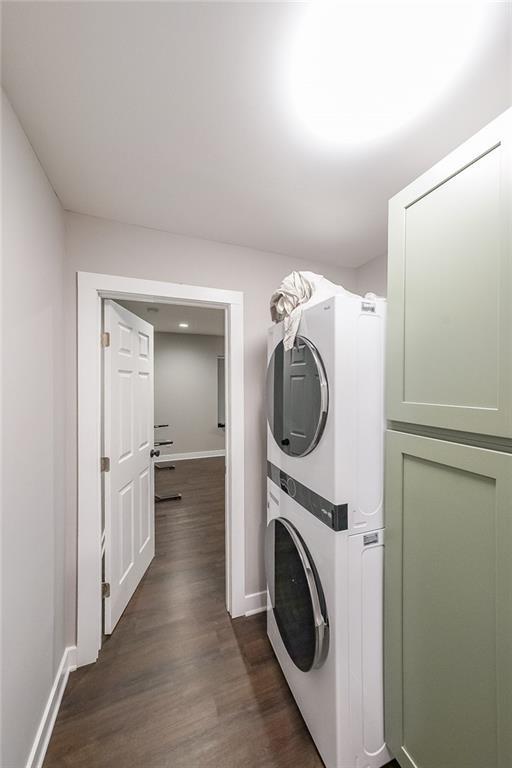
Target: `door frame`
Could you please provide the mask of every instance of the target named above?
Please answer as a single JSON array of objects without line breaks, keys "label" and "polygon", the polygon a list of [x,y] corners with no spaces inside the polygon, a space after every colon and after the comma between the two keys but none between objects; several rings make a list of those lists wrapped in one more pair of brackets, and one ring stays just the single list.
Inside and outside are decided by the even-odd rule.
[{"label": "door frame", "polygon": [[101,448],[102,389],[101,366],[102,299],[111,299],[207,306],[225,309],[226,397],[226,471],[225,484],[226,608],[233,618],[245,614],[245,529],[244,496],[244,389],[243,292],[112,275],[83,272],[77,272],[77,287],[78,503],[77,594],[77,665],[82,666],[96,661],[101,645],[102,630],[101,563],[101,475],[100,470]]}]

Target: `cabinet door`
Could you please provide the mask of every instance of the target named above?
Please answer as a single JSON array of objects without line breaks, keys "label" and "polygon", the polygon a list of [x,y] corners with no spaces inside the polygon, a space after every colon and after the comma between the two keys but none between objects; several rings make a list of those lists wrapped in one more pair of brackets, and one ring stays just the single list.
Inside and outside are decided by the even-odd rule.
[{"label": "cabinet door", "polygon": [[403,768],[510,768],[512,751],[512,455],[398,432],[387,432],[385,592],[385,641],[386,741]]},{"label": "cabinet door", "polygon": [[388,369],[388,418],[397,421],[506,437],[512,436],[512,323],[510,317],[512,290],[512,109],[501,116],[393,198],[389,206]]}]

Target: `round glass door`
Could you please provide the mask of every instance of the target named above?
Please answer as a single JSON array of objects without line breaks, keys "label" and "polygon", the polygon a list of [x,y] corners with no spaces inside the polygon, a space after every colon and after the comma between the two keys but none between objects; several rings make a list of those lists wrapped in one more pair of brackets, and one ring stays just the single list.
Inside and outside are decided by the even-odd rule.
[{"label": "round glass door", "polygon": [[282,340],[276,347],[272,355],[267,372],[267,415],[269,425],[275,440],[282,450],[289,455],[298,457],[307,455],[316,447],[322,435],[326,422],[328,407],[328,385],[324,368],[316,347],[305,337],[297,336],[293,348],[285,351]]},{"label": "round glass door", "polygon": [[293,525],[283,517],[271,520],[267,528],[265,551],[267,579],[271,605],[278,629],[289,656],[298,668],[305,672],[322,665],[327,654],[329,633],[325,601],[319,578],[312,560],[302,539]]}]

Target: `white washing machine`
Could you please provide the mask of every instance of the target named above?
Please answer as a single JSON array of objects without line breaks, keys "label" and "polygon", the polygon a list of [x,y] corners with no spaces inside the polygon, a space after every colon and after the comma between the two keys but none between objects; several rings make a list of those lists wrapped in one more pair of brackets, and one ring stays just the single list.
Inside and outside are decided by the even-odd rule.
[{"label": "white washing machine", "polygon": [[379,768],[391,759],[385,744],[383,728],[383,514],[384,346],[385,300],[342,293],[304,310],[293,350],[284,351],[282,322],[269,330],[267,388],[268,441],[267,482],[268,521],[265,552],[268,593],[267,633],[294,697],[327,768]]},{"label": "white washing machine", "polygon": [[[379,768],[391,759],[384,741],[383,708],[383,647],[382,632],[383,610],[383,564],[384,530],[351,535],[346,531],[336,532],[321,518],[321,514],[315,507],[307,509],[268,479],[268,522],[265,551],[268,591],[267,631],[275,653],[312,737],[327,768]],[[290,479],[280,470],[281,484]]]},{"label": "white washing machine", "polygon": [[276,324],[269,330],[267,382],[267,456],[269,465],[281,470],[324,499],[328,515],[346,516],[348,529],[353,532],[382,528],[383,488],[384,368],[385,299],[365,298],[346,292],[304,309],[293,350],[285,351],[283,344],[283,323]]}]

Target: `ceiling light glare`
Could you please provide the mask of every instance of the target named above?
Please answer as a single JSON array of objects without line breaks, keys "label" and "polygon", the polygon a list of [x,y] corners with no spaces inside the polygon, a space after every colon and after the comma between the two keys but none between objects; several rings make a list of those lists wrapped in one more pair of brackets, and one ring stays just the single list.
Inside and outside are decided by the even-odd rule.
[{"label": "ceiling light glare", "polygon": [[312,2],[306,4],[293,35],[286,70],[286,89],[294,119],[310,134],[327,143],[342,145],[372,141],[395,131],[428,109],[450,88],[467,65],[482,39],[486,21],[485,3],[350,3]]},{"label": "ceiling light glare", "polygon": [[179,325],[180,328],[187,328],[189,327],[189,323],[185,322],[180,322]]}]

